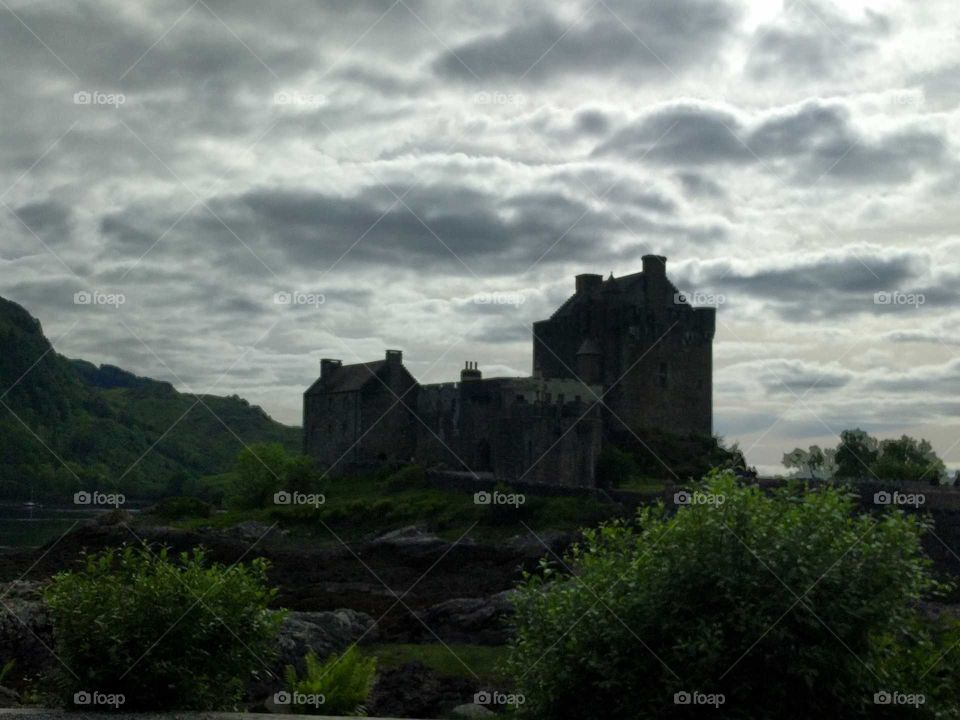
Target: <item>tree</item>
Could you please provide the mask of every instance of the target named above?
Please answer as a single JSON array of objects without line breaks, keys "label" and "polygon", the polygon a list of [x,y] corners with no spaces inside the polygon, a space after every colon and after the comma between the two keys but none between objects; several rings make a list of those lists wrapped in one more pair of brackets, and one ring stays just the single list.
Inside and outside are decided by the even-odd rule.
[{"label": "tree", "polygon": [[782,463],[785,467],[796,469],[795,477],[810,479],[832,479],[836,472],[836,450],[829,448],[823,451],[818,445],[812,445],[807,451],[797,448],[783,456]]},{"label": "tree", "polygon": [[254,509],[264,507],[272,503],[274,494],[284,489],[284,474],[289,458],[283,446],[277,443],[259,443],[243,449],[238,456],[234,471],[236,478],[232,500],[233,504],[242,509]]},{"label": "tree", "polygon": [[756,487],[739,487],[732,474],[712,473],[699,491],[712,502],[692,503],[672,512],[662,505],[640,508],[635,523],[616,523],[585,531],[583,543],[567,555],[564,567],[544,561],[538,574],[527,575],[514,596],[517,629],[507,666],[525,700],[519,711],[525,716],[545,720],[703,717],[706,709],[682,702],[696,692],[724,706],[715,716],[740,718],[901,717],[902,708],[873,703],[876,694],[894,690],[925,695],[925,704],[910,712],[912,717],[948,716],[957,710],[958,679],[943,655],[960,637],[956,619],[933,620],[918,604],[949,589],[935,580],[920,541],[930,520],[889,509],[879,516],[858,513],[852,497],[840,488],[825,487],[812,492],[797,482],[768,494]]},{"label": "tree", "polygon": [[873,468],[874,474],[882,480],[905,481],[926,481],[937,486],[946,476],[946,467],[927,440],[923,439],[919,441],[904,434],[900,439],[883,440],[880,444],[880,454]]},{"label": "tree", "polygon": [[837,467],[836,477],[844,479],[858,479],[871,474],[871,468],[879,456],[879,444],[877,440],[858,428],[851,430],[845,430],[841,432],[841,441],[837,449],[835,458]]}]

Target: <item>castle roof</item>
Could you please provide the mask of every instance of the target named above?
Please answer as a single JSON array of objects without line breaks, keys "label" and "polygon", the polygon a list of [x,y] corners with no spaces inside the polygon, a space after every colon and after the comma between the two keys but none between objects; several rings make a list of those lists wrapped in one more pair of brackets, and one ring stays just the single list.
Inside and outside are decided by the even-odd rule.
[{"label": "castle roof", "polygon": [[344,392],[355,392],[360,390],[376,378],[387,363],[384,359],[370,362],[339,366],[332,374],[332,377],[326,378],[321,377],[307,390],[308,394],[317,393]]}]

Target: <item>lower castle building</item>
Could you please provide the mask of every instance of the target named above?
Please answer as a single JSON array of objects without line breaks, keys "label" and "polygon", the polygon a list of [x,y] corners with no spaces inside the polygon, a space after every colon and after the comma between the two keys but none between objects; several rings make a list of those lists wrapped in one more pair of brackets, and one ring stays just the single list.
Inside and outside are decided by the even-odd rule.
[{"label": "lower castle building", "polygon": [[715,328],[715,308],[693,308],[665,275],[665,257],[646,255],[640,272],[618,278],[589,274],[577,275],[574,294],[547,319],[533,325],[533,376],[485,378],[475,363],[467,363],[458,382],[420,385],[406,368],[400,350],[387,350],[384,360],[346,365],[335,359],[321,359],[321,375],[304,394],[304,450],[324,467],[341,473],[388,463],[410,462],[493,476],[499,480],[573,486],[594,486],[596,462],[604,442],[656,430],[684,435],[712,433],[712,344]]}]

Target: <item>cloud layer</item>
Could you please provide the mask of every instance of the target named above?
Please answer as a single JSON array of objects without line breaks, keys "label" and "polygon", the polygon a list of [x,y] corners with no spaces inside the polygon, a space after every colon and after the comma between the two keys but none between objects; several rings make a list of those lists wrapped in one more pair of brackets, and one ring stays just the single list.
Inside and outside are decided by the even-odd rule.
[{"label": "cloud layer", "polygon": [[[300,395],[317,373],[320,356],[366,361],[401,346],[412,371],[426,381],[453,379],[466,358],[493,373],[526,374],[530,368],[530,326],[569,296],[577,272],[633,273],[647,251],[669,256],[668,270],[681,288],[721,296],[716,347],[716,428],[766,469],[796,444],[825,443],[847,425],[927,436],[955,467],[959,403],[949,400],[958,381],[958,220],[960,98],[954,80],[960,57],[949,29],[960,17],[950,2],[852,4],[629,0],[477,3],[374,0],[327,4],[300,0],[268,5],[252,0],[17,2],[4,6],[0,164],[0,292],[38,315],[61,352],[167,379],[186,389],[241,393],[284,421],[298,423]],[[79,291],[124,295],[123,305],[73,303]],[[495,292],[510,303],[476,303]]]}]

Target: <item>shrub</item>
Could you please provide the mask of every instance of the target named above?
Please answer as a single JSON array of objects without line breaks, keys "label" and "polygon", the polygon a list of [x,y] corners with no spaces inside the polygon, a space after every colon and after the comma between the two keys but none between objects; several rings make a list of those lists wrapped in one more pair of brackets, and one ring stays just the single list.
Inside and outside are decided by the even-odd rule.
[{"label": "shrub", "polygon": [[[555,567],[545,564],[540,574],[527,576],[515,598],[517,633],[507,665],[526,701],[521,711],[543,719],[587,718],[692,717],[706,708],[674,703],[675,693],[719,694],[726,699],[717,717],[900,717],[906,708],[912,717],[954,716],[958,684],[943,656],[959,638],[955,621],[937,626],[917,609],[920,601],[947,588],[934,580],[920,542],[928,522],[892,509],[878,516],[855,514],[853,498],[837,487],[811,491],[796,484],[767,495],[757,488],[739,487],[731,474],[712,473],[699,491],[724,501],[684,506],[672,516],[662,504],[639,509],[635,525],[615,523],[584,532],[585,540],[567,556],[577,578],[558,576]],[[923,694],[926,702],[918,708],[874,704],[875,693]]]},{"label": "shrub", "polygon": [[638,467],[632,455],[612,445],[602,448],[597,460],[596,471],[597,484],[604,487],[615,487],[628,480],[638,472]]},{"label": "shrub", "polygon": [[239,699],[246,683],[270,656],[282,614],[266,609],[277,591],[266,589],[266,562],[261,559],[229,568],[208,562],[202,549],[179,555],[175,564],[164,549],[158,553],[127,547],[88,557],[82,570],[56,574],[45,594],[52,616],[58,656],[71,672],[64,671],[58,681],[67,704],[77,692],[120,694],[125,698],[123,710],[221,709],[229,707]]},{"label": "shrub", "polygon": [[416,465],[409,465],[400,469],[394,473],[388,478],[387,483],[388,488],[393,491],[423,488],[426,478],[426,471],[422,466]]},{"label": "shrub", "polygon": [[175,520],[187,518],[209,518],[212,513],[212,506],[197,498],[185,496],[181,497],[165,497],[150,509],[150,513],[167,520]]},{"label": "shrub", "polygon": [[366,715],[365,704],[374,683],[377,662],[375,657],[364,658],[353,646],[340,656],[333,655],[321,663],[312,651],[305,658],[306,667],[304,677],[299,679],[293,666],[287,666],[285,676],[290,699],[296,711],[312,714],[359,716]]}]

